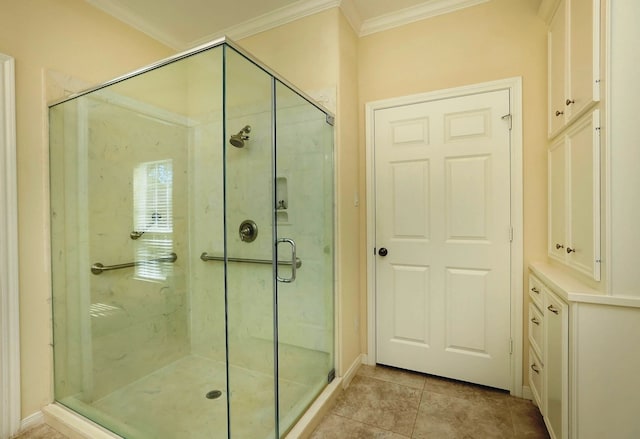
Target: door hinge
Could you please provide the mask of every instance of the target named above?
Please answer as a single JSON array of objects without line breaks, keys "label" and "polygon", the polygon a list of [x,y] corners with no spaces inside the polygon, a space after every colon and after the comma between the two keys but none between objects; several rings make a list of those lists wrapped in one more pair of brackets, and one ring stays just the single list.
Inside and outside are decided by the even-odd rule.
[{"label": "door hinge", "polygon": [[513,354],[513,339],[510,339],[509,342],[509,353],[510,355]]},{"label": "door hinge", "polygon": [[513,242],[513,237],[514,231],[513,233],[513,228],[511,225],[509,228],[509,241],[512,242]]},{"label": "door hinge", "polygon": [[509,113],[501,117],[501,119],[506,120],[508,119],[509,125],[509,130],[512,130],[512,114]]}]

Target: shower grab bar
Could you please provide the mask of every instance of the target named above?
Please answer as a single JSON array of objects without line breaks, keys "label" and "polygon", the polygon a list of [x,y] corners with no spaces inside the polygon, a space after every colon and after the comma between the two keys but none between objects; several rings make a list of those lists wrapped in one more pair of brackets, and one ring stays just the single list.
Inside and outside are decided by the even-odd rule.
[{"label": "shower grab bar", "polygon": [[106,266],[101,263],[94,263],[91,267],[91,271],[94,275],[98,275],[106,271],[128,268],[143,264],[155,262],[169,262],[174,263],[177,259],[177,254],[172,252],[167,256],[161,257],[154,259],[143,261],[136,261],[128,263],[119,264],[111,265]]},{"label": "shower grab bar", "polygon": [[[271,265],[273,262],[272,260],[262,259],[240,258],[230,258],[232,257],[226,259],[227,261],[231,262],[248,263],[263,264],[267,264]],[[201,260],[206,261],[224,261],[225,259],[223,256],[214,256],[210,255],[206,252],[203,252],[200,257]],[[278,261],[278,265],[292,265],[292,261],[290,260],[288,261]],[[296,257],[296,269],[301,267],[302,263],[301,259]]]}]

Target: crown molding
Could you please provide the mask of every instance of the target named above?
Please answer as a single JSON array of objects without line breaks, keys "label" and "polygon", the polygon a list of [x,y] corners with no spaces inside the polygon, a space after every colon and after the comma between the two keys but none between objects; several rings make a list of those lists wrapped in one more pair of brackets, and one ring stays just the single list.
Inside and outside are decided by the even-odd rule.
[{"label": "crown molding", "polygon": [[342,0],[340,3],[340,8],[344,16],[356,34],[359,34],[363,22],[359,12],[353,0]]},{"label": "crown molding", "polygon": [[208,34],[195,40],[187,41],[177,39],[167,32],[150,24],[145,18],[107,0],[85,0],[86,2],[108,14],[170,47],[180,51],[189,49],[224,36],[234,39],[244,38],[325,10],[340,6],[341,0],[300,0],[288,6],[283,7],[249,20],[238,25],[230,27],[214,33]]},{"label": "crown molding", "polygon": [[194,47],[223,36],[236,40],[242,39],[273,28],[295,21],[304,17],[309,16],[340,5],[340,0],[301,0],[291,5],[283,7],[249,20],[238,25],[227,28],[215,33],[209,34],[196,40],[190,41],[184,49]]},{"label": "crown molding", "polygon": [[418,5],[400,10],[396,12],[369,19],[364,21],[360,29],[359,36],[364,36],[390,29],[421,20],[453,12],[462,9],[478,5],[491,0],[433,0]]},{"label": "crown molding", "polygon": [[[356,33],[360,37],[436,16],[452,12],[484,3],[491,0],[427,0],[420,4],[391,13],[369,19],[363,20],[354,0],[301,0],[289,5],[246,21],[236,26],[232,26],[191,41],[180,40],[169,32],[151,24],[144,16],[134,13],[126,8],[108,0],[84,0],[89,4],[97,8],[171,48],[181,51],[192,48],[224,36],[237,40],[251,36],[256,34],[338,6]],[[556,3],[559,0],[542,0],[541,11],[549,4]]]},{"label": "crown molding", "polygon": [[143,17],[108,0],[85,0],[87,3],[121,21],[135,29],[145,34],[167,46],[177,50],[183,49],[184,42],[180,41],[161,29],[151,24]]}]

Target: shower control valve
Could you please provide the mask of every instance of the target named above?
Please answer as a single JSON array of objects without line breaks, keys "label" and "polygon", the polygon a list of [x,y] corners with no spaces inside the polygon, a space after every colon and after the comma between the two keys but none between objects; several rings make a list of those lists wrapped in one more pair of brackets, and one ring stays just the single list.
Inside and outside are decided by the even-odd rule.
[{"label": "shower control valve", "polygon": [[244,242],[253,242],[256,238],[258,234],[258,230],[257,226],[255,222],[251,220],[245,220],[240,224],[239,229],[239,235],[240,239]]}]

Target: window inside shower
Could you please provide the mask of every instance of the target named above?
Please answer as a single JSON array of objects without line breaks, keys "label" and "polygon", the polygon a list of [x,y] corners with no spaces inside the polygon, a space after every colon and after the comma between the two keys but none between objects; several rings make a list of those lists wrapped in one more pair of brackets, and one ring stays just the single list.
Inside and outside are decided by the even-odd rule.
[{"label": "window inside shower", "polygon": [[140,163],[134,168],[133,183],[133,228],[136,238],[135,260],[145,262],[135,266],[135,275],[137,279],[164,281],[171,272],[173,265],[157,261],[158,259],[173,252],[173,201],[172,194],[173,182],[172,159]]}]

